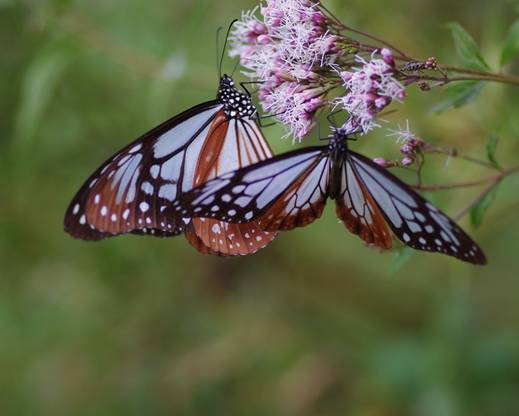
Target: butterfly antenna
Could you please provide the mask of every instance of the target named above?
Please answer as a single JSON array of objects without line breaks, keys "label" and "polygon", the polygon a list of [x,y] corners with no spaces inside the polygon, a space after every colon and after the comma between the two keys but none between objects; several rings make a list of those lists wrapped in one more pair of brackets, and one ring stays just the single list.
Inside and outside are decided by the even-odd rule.
[{"label": "butterfly antenna", "polygon": [[218,27],[217,31],[216,32],[216,64],[218,72],[218,83],[221,78],[220,56],[220,52],[219,51],[220,47],[220,43],[219,38],[220,40],[220,34],[223,29],[222,27]]},{"label": "butterfly antenna", "polygon": [[238,21],[238,19],[234,19],[230,24],[227,30],[227,31],[223,48],[219,64],[219,74],[221,78],[221,71],[223,63],[224,55],[225,57],[225,52],[227,47],[229,35],[233,25]]},{"label": "butterfly antenna", "polygon": [[238,59],[234,67],[232,72],[231,77],[234,77],[235,72],[238,67],[240,63],[240,62]]}]

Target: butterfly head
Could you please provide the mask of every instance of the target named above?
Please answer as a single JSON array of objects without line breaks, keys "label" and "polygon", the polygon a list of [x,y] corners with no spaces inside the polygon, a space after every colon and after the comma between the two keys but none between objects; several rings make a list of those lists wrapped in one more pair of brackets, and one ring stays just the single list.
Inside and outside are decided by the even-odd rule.
[{"label": "butterfly head", "polygon": [[220,83],[220,88],[225,86],[226,87],[234,88],[234,82],[231,76],[225,74],[221,76]]},{"label": "butterfly head", "polygon": [[350,140],[357,140],[348,129],[343,127],[336,127],[332,126],[332,134],[327,138],[329,142],[328,146],[331,151],[340,151],[342,152],[347,151],[347,142]]},{"label": "butterfly head", "polygon": [[239,91],[235,86],[233,79],[225,73],[221,78],[217,98],[224,107],[224,112],[228,118],[244,118],[246,117],[251,118],[256,115],[257,111],[253,104],[250,96]]}]

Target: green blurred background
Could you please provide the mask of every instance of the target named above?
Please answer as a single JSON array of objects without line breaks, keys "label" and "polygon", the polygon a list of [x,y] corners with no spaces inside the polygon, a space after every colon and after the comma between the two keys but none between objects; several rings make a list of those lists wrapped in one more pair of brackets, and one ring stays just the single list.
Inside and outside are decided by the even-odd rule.
[{"label": "green blurred background", "polygon": [[[304,229],[282,234],[270,247],[253,256],[228,260],[199,254],[181,237],[166,240],[126,236],[93,245],[73,240],[62,232],[63,211],[82,181],[108,156],[141,133],[183,109],[216,95],[215,31],[255,3],[251,1],[211,0],[75,0],[0,0],[0,276],[0,415],[327,415],[384,416],[519,415],[518,178],[508,178],[480,228],[471,228],[466,218],[461,222],[488,253],[488,267],[474,267],[440,255],[373,252],[338,224],[331,203],[322,219]],[[457,63],[446,22],[459,21],[478,40],[487,59],[496,64],[507,30],[518,14],[514,1],[453,0],[330,0],[325,3],[347,23],[385,37],[417,57],[437,56],[441,62]],[[519,151],[519,90],[490,84],[476,102],[461,110],[431,116],[431,108],[445,97],[441,91],[426,93],[412,90],[407,104],[391,117],[394,124],[410,118],[412,129],[427,140],[483,158],[488,135],[499,130],[499,159],[506,167],[517,163]],[[426,182],[438,184],[487,176],[487,170],[433,156],[426,165]],[[377,131],[354,146],[370,156],[398,157],[398,145]],[[474,189],[441,192],[427,195],[452,215],[477,195]],[[281,127],[264,130],[277,151],[289,150],[290,142],[280,140]],[[519,72],[516,62],[509,70]]]}]

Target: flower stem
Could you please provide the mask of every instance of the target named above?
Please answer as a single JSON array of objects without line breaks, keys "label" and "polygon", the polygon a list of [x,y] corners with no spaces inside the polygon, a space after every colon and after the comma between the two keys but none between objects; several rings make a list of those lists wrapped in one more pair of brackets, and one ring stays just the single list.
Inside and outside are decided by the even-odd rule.
[{"label": "flower stem", "polygon": [[456,67],[457,66],[445,65],[441,66],[448,71],[455,73],[469,75],[474,77],[473,80],[492,81],[499,82],[508,84],[519,85],[519,76],[509,75],[499,73],[495,73],[476,70]]},{"label": "flower stem", "polygon": [[483,166],[490,169],[499,170],[492,164],[483,160],[475,158],[461,154],[459,154],[457,149],[449,149],[431,146],[425,146],[422,150],[425,153],[429,153],[442,154],[453,157],[473,163]]},{"label": "flower stem", "polygon": [[328,9],[321,3],[320,6],[328,15],[339,30],[352,32],[365,37],[381,44],[392,50],[394,52],[399,55],[398,59],[410,61],[413,58],[408,57],[404,52],[395,46],[388,42],[378,37],[368,33],[345,25]]}]

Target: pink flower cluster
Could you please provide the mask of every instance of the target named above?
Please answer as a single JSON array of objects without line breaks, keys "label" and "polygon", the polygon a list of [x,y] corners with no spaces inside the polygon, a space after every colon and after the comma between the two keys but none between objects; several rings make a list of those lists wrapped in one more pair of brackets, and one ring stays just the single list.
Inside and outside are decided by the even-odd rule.
[{"label": "pink flower cluster", "polygon": [[259,9],[262,19],[257,18],[258,8],[242,14],[242,18],[235,26],[230,38],[230,56],[239,56],[246,75],[261,82],[260,99],[265,111],[276,116],[287,128],[287,136],[292,135],[297,139],[302,139],[312,128],[315,112],[325,104],[322,98],[326,91],[322,86],[320,78],[315,71],[331,62],[338,51],[336,43],[337,37],[327,30],[327,18],[318,8],[318,3],[310,0],[267,0]]},{"label": "pink flower cluster", "polygon": [[391,51],[383,48],[381,52],[382,59],[372,59],[368,61],[358,56],[355,60],[363,66],[352,70],[339,72],[346,90],[346,94],[336,99],[335,103],[337,107],[346,111],[350,116],[345,127],[350,131],[359,131],[365,134],[374,128],[379,127],[375,119],[376,115],[385,108],[394,100],[402,101],[405,97],[405,88],[395,77],[395,63]]},{"label": "pink flower cluster", "polygon": [[[343,127],[348,131],[364,134],[378,126],[376,116],[394,100],[400,101],[405,98],[405,88],[397,79],[398,72],[392,52],[387,49],[375,49],[367,47],[368,52],[361,52],[360,44],[342,35],[333,19],[327,16],[317,0],[266,0],[263,4],[251,11],[244,12],[240,21],[236,23],[230,37],[230,53],[232,57],[239,56],[245,74],[260,84],[259,99],[265,112],[276,117],[287,129],[287,136],[292,136],[297,140],[304,138],[314,126],[317,111],[326,106],[333,106],[348,113],[348,121]],[[330,101],[328,94],[343,86],[342,95]],[[371,53],[371,59],[365,60],[366,53]]]}]

